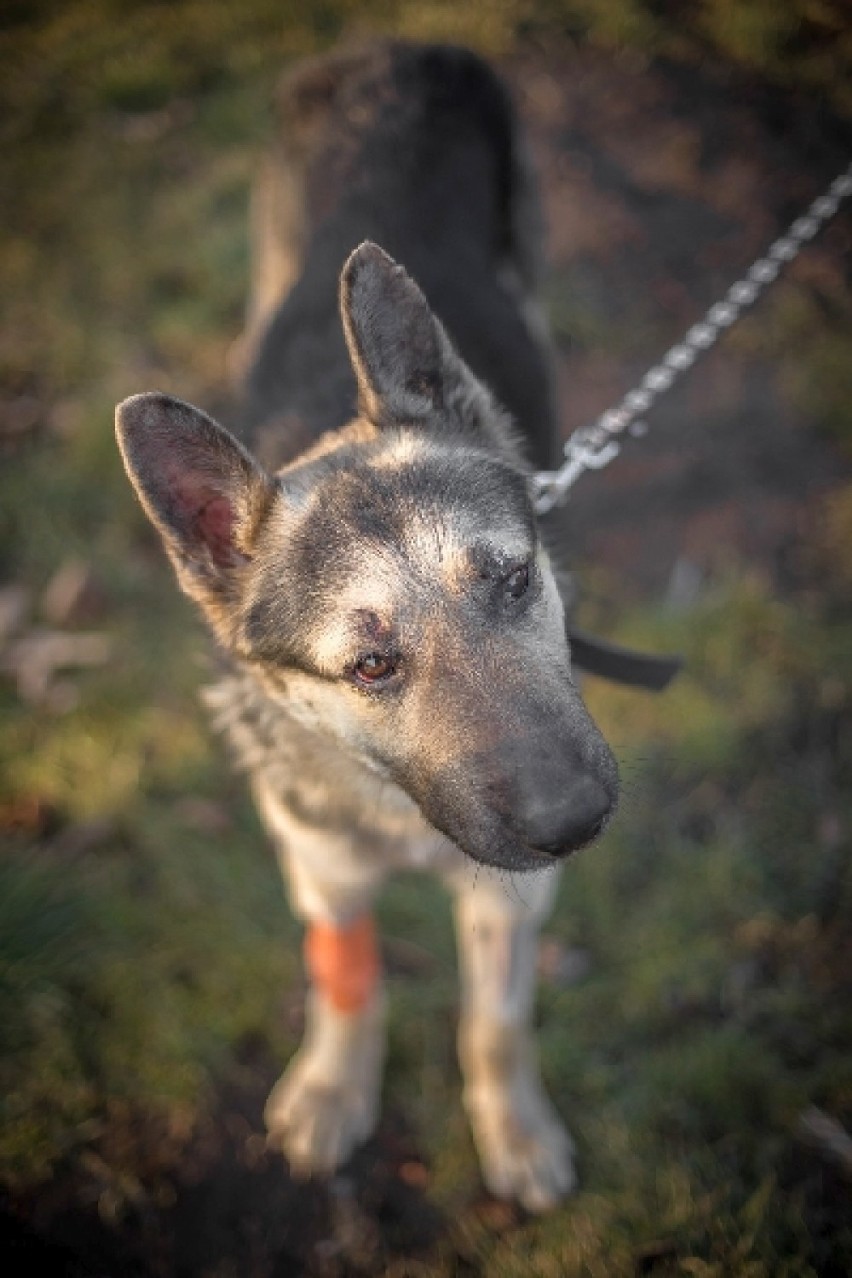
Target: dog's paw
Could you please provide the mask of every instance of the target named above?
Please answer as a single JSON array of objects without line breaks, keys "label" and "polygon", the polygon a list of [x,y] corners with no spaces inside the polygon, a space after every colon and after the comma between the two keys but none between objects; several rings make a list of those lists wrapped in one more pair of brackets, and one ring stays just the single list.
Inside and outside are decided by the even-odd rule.
[{"label": "dog's paw", "polygon": [[358,1146],[372,1134],[377,1120],[377,1105],[370,1103],[369,1098],[344,1085],[334,1086],[303,1076],[296,1060],[272,1091],[265,1109],[265,1120],[268,1131],[268,1143],[285,1154],[295,1175],[329,1174],[345,1162]]},{"label": "dog's paw", "polygon": [[378,1120],[383,1041],[372,1015],[359,1019],[343,1037],[314,1032],[309,1042],[304,1043],[270,1094],[264,1112],[269,1144],[284,1153],[295,1175],[328,1174],[346,1162],[355,1149],[372,1135]]},{"label": "dog's paw", "polygon": [[514,1199],[530,1212],[539,1213],[550,1210],[576,1189],[573,1141],[541,1091],[524,1088],[525,1095],[517,1096],[498,1087],[480,1091],[475,1099],[465,1098],[485,1183],[488,1189],[498,1197]]}]

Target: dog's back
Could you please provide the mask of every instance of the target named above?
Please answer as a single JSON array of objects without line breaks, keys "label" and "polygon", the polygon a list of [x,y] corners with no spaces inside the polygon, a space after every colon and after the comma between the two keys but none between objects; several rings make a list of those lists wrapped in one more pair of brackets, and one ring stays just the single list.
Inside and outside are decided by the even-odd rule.
[{"label": "dog's back", "polygon": [[341,427],[351,416],[356,387],[339,323],[337,297],[340,264],[361,240],[374,240],[405,266],[417,280],[463,357],[515,418],[529,462],[542,467],[552,464],[555,436],[551,372],[535,303],[541,235],[535,191],[506,90],[488,66],[467,50],[445,46],[419,46],[390,42],[306,64],[283,80],[278,99],[279,136],[255,192],[253,286],[246,343],[245,426],[267,462],[277,465],[292,458],[324,431]]}]

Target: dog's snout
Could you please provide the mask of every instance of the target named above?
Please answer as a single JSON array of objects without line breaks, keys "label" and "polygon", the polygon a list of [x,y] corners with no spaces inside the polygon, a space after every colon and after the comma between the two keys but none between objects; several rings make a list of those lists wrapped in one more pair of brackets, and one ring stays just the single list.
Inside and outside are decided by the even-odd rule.
[{"label": "dog's snout", "polygon": [[600,832],[612,807],[612,802],[603,785],[590,774],[583,774],[574,778],[557,793],[545,800],[538,798],[527,802],[515,816],[526,842],[536,850],[557,857],[567,855],[595,838]]}]

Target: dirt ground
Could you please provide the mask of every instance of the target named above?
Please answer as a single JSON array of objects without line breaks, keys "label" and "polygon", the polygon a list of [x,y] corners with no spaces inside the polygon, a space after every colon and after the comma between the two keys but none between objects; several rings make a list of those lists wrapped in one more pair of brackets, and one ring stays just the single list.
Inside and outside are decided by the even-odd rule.
[{"label": "dirt ground", "polygon": [[[816,104],[743,83],[730,71],[688,69],[577,51],[549,60],[517,58],[507,70],[529,128],[544,192],[552,273],[548,289],[557,332],[565,435],[613,404],[703,312],[847,162],[848,134]],[[429,1170],[401,1112],[385,1113],[377,1139],[328,1186],[296,1184],[263,1145],[261,1109],[277,1066],[247,1044],[241,1070],[222,1088],[217,1111],[165,1167],[162,1134],[117,1127],[111,1139],[130,1143],[146,1183],[158,1185],[116,1228],[94,1158],[72,1193],[61,1175],[33,1200],[0,1203],[14,1273],[41,1271],[84,1278],[143,1278],[332,1276],[426,1274],[438,1254],[447,1272],[473,1275],[484,1271],[429,1198]],[[604,474],[585,477],[558,521],[580,572],[612,611],[621,598],[688,600],[699,582],[734,554],[762,566],[780,585],[796,567],[797,534],[845,469],[829,435],[815,427],[790,389],[796,383],[795,352],[783,328],[784,284],[705,359],[653,412],[648,437],[627,443],[623,457]],[[852,217],[845,211],[790,273],[798,287],[830,297],[852,240]],[[483,1196],[467,1206],[489,1228],[512,1229],[516,1212]],[[773,336],[781,331],[782,355],[773,353]]]}]

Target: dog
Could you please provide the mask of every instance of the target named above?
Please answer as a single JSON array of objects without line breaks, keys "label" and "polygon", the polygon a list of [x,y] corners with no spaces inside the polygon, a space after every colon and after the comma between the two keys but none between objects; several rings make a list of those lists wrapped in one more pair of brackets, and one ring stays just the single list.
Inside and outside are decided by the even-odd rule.
[{"label": "dog", "polygon": [[129,478],[164,543],[182,588],[200,607],[229,665],[207,698],[247,772],[260,815],[278,850],[294,910],[304,922],[308,985],[305,1040],[269,1098],[265,1113],[269,1137],[299,1174],[325,1174],[340,1166],[376,1127],[382,1070],[384,999],[371,904],[389,870],[404,867],[436,870],[453,894],[461,972],[460,1054],[465,1100],[487,1188],[536,1212],[552,1207],[575,1186],[572,1142],[541,1087],[531,1023],[539,927],[551,904],[560,862],[601,835],[617,805],[617,764],[577,690],[561,590],[530,500],[532,468],[553,465],[558,437],[551,357],[539,302],[541,222],[531,165],[507,91],[495,73],[473,53],[454,47],[387,42],[305,63],[285,80],[279,94],[280,132],[254,195],[254,278],[246,333],[242,433],[239,439],[197,408],[162,393],[137,394],[117,407],[117,437]]}]

